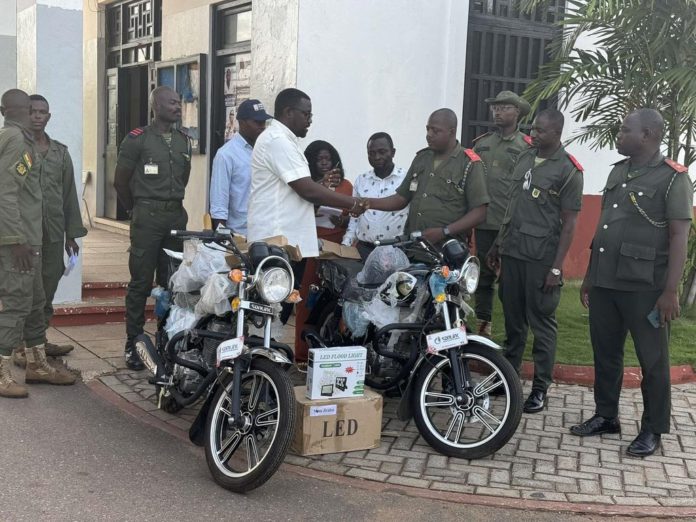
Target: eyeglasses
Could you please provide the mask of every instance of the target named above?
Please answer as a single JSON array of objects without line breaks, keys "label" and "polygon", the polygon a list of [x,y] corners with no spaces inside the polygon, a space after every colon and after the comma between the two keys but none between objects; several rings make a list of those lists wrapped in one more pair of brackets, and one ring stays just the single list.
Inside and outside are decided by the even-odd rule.
[{"label": "eyeglasses", "polygon": [[491,105],[490,107],[490,111],[494,113],[499,112],[503,112],[511,110],[517,109],[517,107],[513,105]]},{"label": "eyeglasses", "polygon": [[313,115],[311,111],[306,111],[301,109],[297,107],[292,107],[293,110],[296,110],[300,112],[304,115],[306,119],[311,119]]}]

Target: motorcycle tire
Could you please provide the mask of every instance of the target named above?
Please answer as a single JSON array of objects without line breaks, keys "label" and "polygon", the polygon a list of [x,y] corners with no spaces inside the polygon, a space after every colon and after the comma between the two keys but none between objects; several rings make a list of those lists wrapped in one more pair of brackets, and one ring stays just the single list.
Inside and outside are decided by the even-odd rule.
[{"label": "motorcycle tire", "polygon": [[336,319],[336,314],[337,300],[330,300],[325,306],[319,315],[319,318],[317,322],[317,332],[327,346],[336,346],[340,345],[340,336],[338,330],[339,323]]},{"label": "motorcycle tire", "polygon": [[[521,382],[513,367],[498,350],[484,346],[471,344],[458,349],[461,362],[469,365],[474,385],[458,405],[452,390],[447,389],[452,383],[449,357],[431,356],[421,367],[415,382],[412,397],[412,409],[418,430],[429,445],[443,455],[466,459],[477,459],[493,454],[507,443],[514,434],[521,420],[523,401]],[[502,385],[505,392],[498,395],[490,395],[491,390]]]},{"label": "motorcycle tire", "polygon": [[[205,428],[204,445],[207,464],[215,482],[225,489],[239,493],[250,491],[264,484],[276,471],[285,457],[293,438],[296,412],[293,388],[288,374],[278,365],[262,357],[253,360],[248,371],[242,375],[242,396],[241,413],[248,423],[241,429],[234,428],[229,420],[229,392],[232,388],[232,377],[225,378],[224,386],[219,386],[211,402]],[[265,447],[263,455],[258,454],[261,444]],[[245,456],[249,462],[244,463]]]}]

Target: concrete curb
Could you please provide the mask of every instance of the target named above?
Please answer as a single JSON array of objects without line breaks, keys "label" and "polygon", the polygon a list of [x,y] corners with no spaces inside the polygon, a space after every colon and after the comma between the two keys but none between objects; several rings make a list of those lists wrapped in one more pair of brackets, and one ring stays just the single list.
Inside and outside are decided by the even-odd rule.
[{"label": "concrete curb", "polygon": [[[696,518],[696,508],[665,507],[661,506],[625,506],[589,503],[579,503],[535,500],[457,493],[418,488],[408,486],[389,484],[357,478],[348,477],[311,469],[300,466],[284,463],[280,469],[297,475],[376,492],[394,492],[417,498],[424,498],[464,504],[511,509],[589,514],[608,516],[655,517]],[[86,383],[87,388],[103,400],[115,406],[125,413],[148,425],[162,430],[185,442],[189,443],[188,433],[154,417],[123,398],[97,379]]]}]

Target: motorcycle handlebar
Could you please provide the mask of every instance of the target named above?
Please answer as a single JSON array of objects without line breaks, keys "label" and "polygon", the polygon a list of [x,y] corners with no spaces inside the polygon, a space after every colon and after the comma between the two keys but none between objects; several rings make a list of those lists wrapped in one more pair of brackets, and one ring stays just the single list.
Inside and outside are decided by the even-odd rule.
[{"label": "motorcycle handlebar", "polygon": [[177,230],[171,230],[170,233],[171,237],[175,237],[185,239],[190,239],[195,238],[205,240],[218,240],[229,239],[231,235],[231,231],[225,229],[224,233],[222,230],[216,231],[211,230],[199,231]]}]

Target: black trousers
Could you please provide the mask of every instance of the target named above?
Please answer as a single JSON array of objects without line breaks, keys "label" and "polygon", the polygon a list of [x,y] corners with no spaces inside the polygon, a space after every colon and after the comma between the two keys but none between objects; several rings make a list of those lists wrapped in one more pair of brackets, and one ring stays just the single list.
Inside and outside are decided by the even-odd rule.
[{"label": "black trousers", "polygon": [[595,384],[594,391],[597,414],[610,418],[618,416],[620,391],[622,386],[624,359],[624,348],[627,332],[631,333],[643,375],[641,386],[644,408],[640,429],[654,433],[668,433],[670,428],[671,397],[670,393],[669,326],[655,329],[647,319],[662,291],[644,291],[640,292],[620,291],[603,288],[591,288],[589,295],[589,309],[590,331],[595,363]]},{"label": "black trousers", "polygon": [[551,383],[555,360],[557,337],[557,325],[555,312],[560,300],[560,286],[548,293],[543,293],[543,286],[550,267],[537,262],[524,261],[508,256],[503,256],[501,263],[501,275],[499,285],[499,294],[503,307],[506,334],[505,349],[505,356],[519,373],[525,348],[528,331],[531,327],[534,338],[532,349],[534,364],[534,377],[532,386],[534,390],[546,391]]},{"label": "black trousers", "polygon": [[490,230],[476,229],[475,233],[476,249],[477,256],[481,265],[481,269],[478,286],[475,295],[475,307],[476,317],[481,320],[490,322],[492,318],[493,301],[494,293],[494,284],[496,275],[488,266],[486,262],[486,257],[498,234],[498,230]]}]

